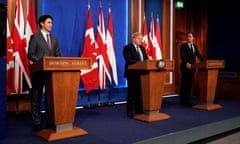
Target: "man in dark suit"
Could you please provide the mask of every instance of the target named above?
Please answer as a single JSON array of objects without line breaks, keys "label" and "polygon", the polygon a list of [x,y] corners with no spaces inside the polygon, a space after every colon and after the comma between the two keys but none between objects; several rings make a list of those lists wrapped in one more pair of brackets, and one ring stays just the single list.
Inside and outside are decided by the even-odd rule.
[{"label": "man in dark suit", "polygon": [[147,59],[147,56],[143,46],[141,46],[142,38],[142,34],[138,32],[132,34],[132,42],[129,44],[124,46],[123,55],[124,53],[125,63],[125,72],[124,77],[128,78],[127,79],[127,86],[128,90],[127,97],[127,103],[126,108],[128,118],[133,116],[134,109],[136,114],[143,114],[143,110],[141,92],[141,82],[140,73],[139,71],[129,70],[128,71],[128,66],[135,63],[142,61]]},{"label": "man in dark suit", "polygon": [[192,104],[190,101],[190,99],[191,89],[194,78],[195,69],[192,69],[192,64],[195,64],[196,62],[196,57],[197,57],[201,60],[199,61],[203,61],[204,59],[200,53],[197,47],[198,46],[193,43],[194,41],[194,36],[192,32],[189,32],[186,34],[187,38],[187,42],[181,45],[180,49],[181,63],[181,79],[180,98],[180,104],[186,106],[191,106]]},{"label": "man in dark suit", "polygon": [[[57,38],[50,34],[48,33],[52,30],[52,26],[53,18],[49,15],[42,15],[41,17],[40,15],[38,22],[41,30],[39,33],[32,35],[29,42],[28,53],[28,57],[30,61],[34,63],[36,61],[40,59],[45,56],[52,56],[57,57],[55,56],[60,56],[60,50]],[[32,87],[30,91],[31,99],[31,109],[33,124],[33,128],[36,132],[41,130],[41,117],[40,106],[43,93],[43,89],[46,83],[47,79],[47,73],[42,71],[35,71],[31,70],[32,82]]]}]

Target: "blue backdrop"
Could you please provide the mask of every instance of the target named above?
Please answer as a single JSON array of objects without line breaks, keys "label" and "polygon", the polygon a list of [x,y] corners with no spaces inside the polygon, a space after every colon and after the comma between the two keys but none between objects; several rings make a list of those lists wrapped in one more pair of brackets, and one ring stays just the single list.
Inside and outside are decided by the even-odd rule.
[{"label": "blue backdrop", "polygon": [[156,21],[157,17],[159,18],[161,30],[161,35],[162,33],[162,22],[163,24],[162,17],[162,0],[149,0],[145,1],[145,14],[147,22],[148,28],[148,33],[150,30],[150,19],[152,14],[154,18],[155,32],[156,30]]},{"label": "blue backdrop", "polygon": [[0,3],[6,5],[7,1],[8,0],[0,0]]},{"label": "blue backdrop", "polygon": [[[58,37],[60,45],[62,56],[73,57],[80,57],[82,53],[85,31],[87,20],[88,4],[88,0],[70,0],[66,1],[52,0],[51,1],[47,0],[42,0],[42,14],[50,14],[53,18],[53,29],[52,34]],[[124,59],[122,53],[123,47],[127,42],[127,21],[128,17],[127,10],[127,1],[125,0],[115,1],[117,0],[91,0],[90,2],[91,8],[94,27],[94,31],[96,34],[96,29],[98,21],[100,3],[102,4],[105,26],[105,30],[107,30],[108,14],[108,8],[110,7],[112,11],[113,24],[116,55],[119,85],[119,87],[126,87],[126,81],[123,76],[124,68]]]}]

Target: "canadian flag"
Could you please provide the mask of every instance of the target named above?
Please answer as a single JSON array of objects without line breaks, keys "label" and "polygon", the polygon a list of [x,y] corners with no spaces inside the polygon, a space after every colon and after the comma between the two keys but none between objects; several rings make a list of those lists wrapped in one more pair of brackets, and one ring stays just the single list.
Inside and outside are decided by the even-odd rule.
[{"label": "canadian flag", "polygon": [[97,57],[96,48],[96,44],[94,36],[94,31],[93,26],[91,9],[89,3],[88,8],[88,18],[86,27],[84,44],[83,48],[82,57],[90,57],[92,60],[92,66],[90,70],[82,70],[81,73],[82,81],[86,91],[88,93],[94,89],[94,88],[99,87],[99,80],[98,73],[99,73],[98,69],[98,65],[96,57]]},{"label": "canadian flag", "polygon": [[[154,25],[154,19],[152,14],[150,21],[150,25],[149,40],[150,57],[150,58],[155,60],[158,59],[162,59],[161,46],[160,31],[160,24],[158,19],[158,21],[156,30],[156,34],[155,32]],[[156,36],[157,34],[157,38]]]},{"label": "canadian flag", "polygon": [[[109,82],[111,83],[110,66],[108,59],[106,47],[106,41],[105,32],[104,19],[103,15],[102,6],[100,6],[99,17],[97,29],[96,38],[96,42],[98,46],[97,49],[98,56],[97,57],[99,64],[99,75],[100,85],[100,89],[105,89],[106,85],[107,78],[108,78]],[[107,77],[106,79],[106,75]]]},{"label": "canadian flag", "polygon": [[107,34],[106,38],[107,46],[107,52],[108,60],[110,64],[112,79],[112,81],[114,85],[118,85],[117,69],[116,60],[114,44],[114,35],[113,31],[112,14],[111,10],[109,7],[108,16],[108,21]]},{"label": "canadian flag", "polygon": [[161,38],[160,23],[159,18],[157,18],[156,32],[155,36],[156,34],[156,50],[155,48],[156,52],[156,59],[162,59],[163,58],[162,55],[162,45]]},{"label": "canadian flag", "polygon": [[154,19],[152,15],[150,21],[150,25],[149,40],[149,58],[152,59],[156,59],[155,51],[156,47],[156,41],[155,34],[154,23]]},{"label": "canadian flag", "polygon": [[14,67],[15,89],[15,93],[17,93],[19,94],[27,92],[28,89],[31,88],[31,79],[30,74],[29,63],[27,55],[26,47],[27,45],[26,36],[24,33],[24,18],[23,13],[21,0],[17,0],[17,7],[15,19],[13,28],[11,36],[12,36],[13,43],[14,59]]},{"label": "canadian flag", "polygon": [[7,95],[14,93],[15,93],[14,76],[14,64],[13,47],[13,42],[11,37],[11,33],[9,25],[9,22],[7,18],[7,35],[6,33],[7,41],[7,46],[6,44],[7,48],[6,47],[7,51],[7,55],[6,59],[7,67]]},{"label": "canadian flag", "polygon": [[149,42],[148,37],[148,32],[147,23],[145,15],[144,14],[143,28],[142,36],[143,35],[142,41],[142,45],[145,49],[146,53],[148,56],[149,58],[150,54],[150,50],[148,42],[149,44],[148,40]]}]

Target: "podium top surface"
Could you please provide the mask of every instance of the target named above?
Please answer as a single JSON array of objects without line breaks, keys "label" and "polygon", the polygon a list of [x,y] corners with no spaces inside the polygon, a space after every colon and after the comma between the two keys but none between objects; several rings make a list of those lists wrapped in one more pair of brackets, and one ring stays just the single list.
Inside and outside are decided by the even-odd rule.
[{"label": "podium top surface", "polygon": [[[156,60],[144,60],[146,61],[139,62],[128,66],[128,69],[133,70],[159,70],[158,63],[160,61]],[[165,67],[164,70],[168,70],[170,71],[174,70],[174,60],[169,60],[165,59],[167,60],[164,59],[165,63]]]},{"label": "podium top surface", "polygon": [[67,71],[67,70],[71,71],[74,70],[91,69],[92,61],[91,63],[91,58],[75,57],[44,57],[39,60],[35,62],[30,66],[32,70],[36,70],[51,71],[59,71],[63,70]]},{"label": "podium top surface", "polygon": [[225,61],[223,60],[208,60],[198,63],[192,65],[193,68],[204,69],[215,69],[224,68],[225,66]]}]

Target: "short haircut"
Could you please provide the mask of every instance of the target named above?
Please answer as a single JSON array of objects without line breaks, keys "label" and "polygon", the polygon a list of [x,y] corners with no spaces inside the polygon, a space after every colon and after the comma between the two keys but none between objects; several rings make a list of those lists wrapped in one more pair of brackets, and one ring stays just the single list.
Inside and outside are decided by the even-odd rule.
[{"label": "short haircut", "polygon": [[186,35],[191,34],[192,34],[193,37],[195,37],[195,34],[192,32],[187,32]]},{"label": "short haircut", "polygon": [[45,19],[51,18],[49,19],[53,20],[53,17],[49,15],[45,14],[47,15],[41,15],[38,20],[39,27],[42,28],[41,24],[43,21],[43,23],[47,20]]},{"label": "short haircut", "polygon": [[131,37],[132,39],[137,37],[138,36],[143,34],[139,32],[135,32],[133,33],[132,33]]}]

